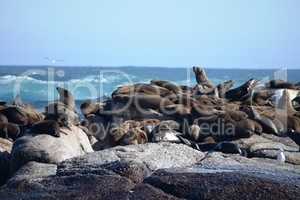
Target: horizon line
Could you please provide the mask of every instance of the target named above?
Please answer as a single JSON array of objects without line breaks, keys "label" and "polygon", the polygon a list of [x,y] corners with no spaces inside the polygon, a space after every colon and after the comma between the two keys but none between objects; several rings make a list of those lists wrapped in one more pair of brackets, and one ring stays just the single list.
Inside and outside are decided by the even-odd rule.
[{"label": "horizon line", "polygon": [[64,67],[68,68],[75,67],[83,67],[102,68],[142,68],[140,67],[149,68],[162,68],[181,69],[191,68],[195,66],[200,67],[206,69],[238,69],[243,70],[241,69],[250,70],[274,70],[279,69],[296,70],[300,70],[300,67],[263,67],[259,66],[249,67],[207,67],[203,65],[191,65],[190,67],[174,66],[161,66],[157,65],[153,66],[141,65],[121,65],[117,66],[111,65],[112,66],[96,65],[47,65],[43,64],[39,65],[40,64],[29,65],[5,64],[0,64],[0,67],[54,67],[52,68],[60,67]]}]

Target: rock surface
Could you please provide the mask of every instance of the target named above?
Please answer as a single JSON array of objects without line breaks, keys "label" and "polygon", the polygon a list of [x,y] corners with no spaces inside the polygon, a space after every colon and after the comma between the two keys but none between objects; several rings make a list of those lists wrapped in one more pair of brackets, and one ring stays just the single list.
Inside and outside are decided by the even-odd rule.
[{"label": "rock surface", "polygon": [[13,146],[11,157],[11,171],[14,172],[26,163],[30,161],[35,161],[45,163],[58,163],[64,160],[83,155],[89,152],[93,152],[92,148],[86,135],[79,127],[72,126],[70,130],[66,128],[61,129],[61,136],[59,138],[44,134],[32,136],[33,135],[26,135],[16,140]]},{"label": "rock surface", "polygon": [[1,138],[0,139],[0,186],[5,183],[5,182],[8,177],[10,165],[9,166],[10,154],[11,150],[13,145],[11,141]]},{"label": "rock surface", "polygon": [[18,170],[15,174],[0,190],[0,199],[14,200],[19,199],[125,199],[250,199],[299,199],[300,193],[300,165],[282,164],[273,159],[253,158],[249,159],[236,154],[225,154],[217,152],[204,154],[182,144],[160,143],[149,143],[141,145],[132,145],[124,147],[117,147],[97,152],[90,153],[55,164],[48,164],[33,162],[28,163]]}]

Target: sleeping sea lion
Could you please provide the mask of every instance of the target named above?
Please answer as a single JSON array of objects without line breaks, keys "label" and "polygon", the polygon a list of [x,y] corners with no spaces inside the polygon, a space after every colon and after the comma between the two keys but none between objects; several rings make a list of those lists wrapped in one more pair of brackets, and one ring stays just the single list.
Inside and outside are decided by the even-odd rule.
[{"label": "sleeping sea lion", "polygon": [[29,124],[29,121],[25,111],[23,108],[15,106],[9,106],[5,108],[1,110],[0,109],[0,113],[4,115],[8,120],[9,122],[14,123],[16,124],[25,126]]},{"label": "sleeping sea lion", "polygon": [[168,81],[158,80],[151,80],[151,84],[154,85],[155,85],[165,88],[170,91],[171,91],[176,94],[183,92],[181,91],[181,87],[172,83]]},{"label": "sleeping sea lion", "polygon": [[11,123],[4,123],[0,122],[0,137],[7,139],[10,139],[14,141],[20,136],[21,132],[21,130],[19,126],[15,124]]},{"label": "sleeping sea lion", "polygon": [[273,89],[298,89],[300,88],[295,85],[286,81],[282,80],[271,80],[270,82],[266,84],[266,87]]},{"label": "sleeping sea lion", "polygon": [[90,100],[86,100],[88,101],[83,102],[80,106],[81,111],[84,116],[87,116],[91,114],[95,114],[100,112],[104,108],[105,104],[106,103],[98,102],[93,102]]},{"label": "sleeping sea lion", "polygon": [[43,120],[43,121],[33,124],[33,125],[30,129],[30,133],[36,135],[43,134],[47,134],[56,137],[60,137],[60,130],[59,123],[57,121],[53,120]]},{"label": "sleeping sea lion", "polygon": [[266,133],[270,133],[276,135],[280,134],[279,133],[279,132],[276,126],[273,121],[269,118],[263,115],[260,115],[255,109],[251,107],[252,115],[253,115],[253,119],[260,123],[262,127],[264,132]]},{"label": "sleeping sea lion", "polygon": [[163,98],[158,95],[143,95],[137,94],[133,96],[120,95],[116,96],[115,99],[116,101],[128,103],[133,106],[137,108],[141,108],[143,109],[147,108],[154,109],[161,109],[159,108],[166,106],[174,104],[167,98]]},{"label": "sleeping sea lion", "polygon": [[242,151],[238,145],[234,143],[230,142],[224,142],[226,141],[218,143],[214,149],[212,150],[215,151],[219,151],[223,153],[230,154],[240,154],[241,156],[242,152]]}]

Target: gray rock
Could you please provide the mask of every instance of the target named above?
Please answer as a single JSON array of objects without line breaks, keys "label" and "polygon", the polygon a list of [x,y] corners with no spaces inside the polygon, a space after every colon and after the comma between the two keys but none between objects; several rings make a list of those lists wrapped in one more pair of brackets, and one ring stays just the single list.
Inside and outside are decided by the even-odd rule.
[{"label": "gray rock", "polygon": [[104,150],[97,152],[87,154],[83,156],[71,159],[64,162],[60,165],[64,165],[66,169],[69,168],[86,168],[86,167],[98,165],[98,166],[106,164],[117,161],[134,161],[138,163],[142,163],[147,166],[147,168],[153,171],[158,169],[176,167],[184,167],[191,166],[197,163],[204,157],[204,153],[193,149],[187,146],[182,144],[164,143],[148,143],[146,144],[138,145],[120,146]]},{"label": "gray rock", "polygon": [[284,183],[281,179],[269,179],[257,173],[244,173],[237,170],[203,169],[202,171],[194,172],[169,172],[165,170],[159,170],[143,182],[150,184],[155,187],[163,190],[164,192],[180,198],[191,199],[266,199],[299,199],[300,191],[299,189],[300,185],[299,177],[288,177],[297,181],[297,183],[285,181]]},{"label": "gray rock", "polygon": [[6,139],[0,138],[0,186],[5,183],[7,179],[9,174],[10,164],[10,154],[12,147],[12,142]]},{"label": "gray rock", "polygon": [[129,199],[132,200],[139,200],[143,199],[148,200],[175,200],[180,199],[176,197],[165,193],[163,191],[148,184],[140,184],[130,191],[129,192]]},{"label": "gray rock", "polygon": [[266,134],[262,134],[262,136],[256,135],[251,136],[253,137],[248,138],[240,139],[233,142],[236,143],[242,148],[246,149],[250,157],[258,157],[265,158],[276,159],[279,152],[279,149],[282,148],[286,157],[286,162],[293,164],[300,165],[300,156],[299,147],[294,141],[287,137],[280,137],[273,135]]},{"label": "gray rock", "polygon": [[14,172],[27,162],[32,161],[55,164],[67,159],[83,155],[89,152],[93,152],[92,148],[86,135],[81,129],[75,126],[71,126],[72,130],[65,128],[61,130],[61,133],[59,138],[44,134],[34,136],[30,135],[26,135],[16,140],[13,146],[11,157],[11,171]]},{"label": "gray rock", "polygon": [[64,176],[56,176],[39,179],[36,179],[25,182],[17,187],[17,188],[6,185],[0,189],[0,198],[7,200],[14,200],[21,199],[25,200],[40,199],[55,200],[66,199],[87,200],[110,199],[118,199],[122,200],[128,199],[129,191],[134,188],[134,184],[128,179],[117,175],[114,176],[110,175],[104,175],[84,174],[86,175],[76,174],[78,175]]},{"label": "gray rock", "polygon": [[89,153],[82,156],[66,160],[56,165],[31,162],[21,168],[0,190],[0,199],[7,199],[11,200],[24,199],[119,199],[196,199],[296,199],[300,196],[300,166],[286,163],[280,164],[276,160],[263,158],[248,158],[235,154],[226,154],[215,152],[205,154],[182,144],[162,143],[150,143],[139,145],[121,146],[97,152]]},{"label": "gray rock", "polygon": [[40,178],[44,178],[49,176],[56,175],[57,165],[53,164],[37,163],[39,162],[30,161],[32,162],[29,162],[23,166],[14,174],[12,178],[8,180],[7,184],[11,187],[18,187],[17,185],[23,184],[21,183],[24,182]]}]

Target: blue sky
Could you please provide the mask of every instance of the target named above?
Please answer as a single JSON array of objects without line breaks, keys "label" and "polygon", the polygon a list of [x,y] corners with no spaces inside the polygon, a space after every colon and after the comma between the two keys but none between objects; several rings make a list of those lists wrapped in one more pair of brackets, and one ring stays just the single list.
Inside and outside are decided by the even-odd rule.
[{"label": "blue sky", "polygon": [[138,66],[157,66],[180,67],[199,65],[208,67],[283,67],[300,68],[300,28],[299,24],[300,14],[300,0],[212,0],[208,1],[196,0],[67,0],[0,0],[0,64],[34,65],[49,64],[43,57],[50,57],[64,60],[63,65],[82,65],[115,66],[133,65]]}]

